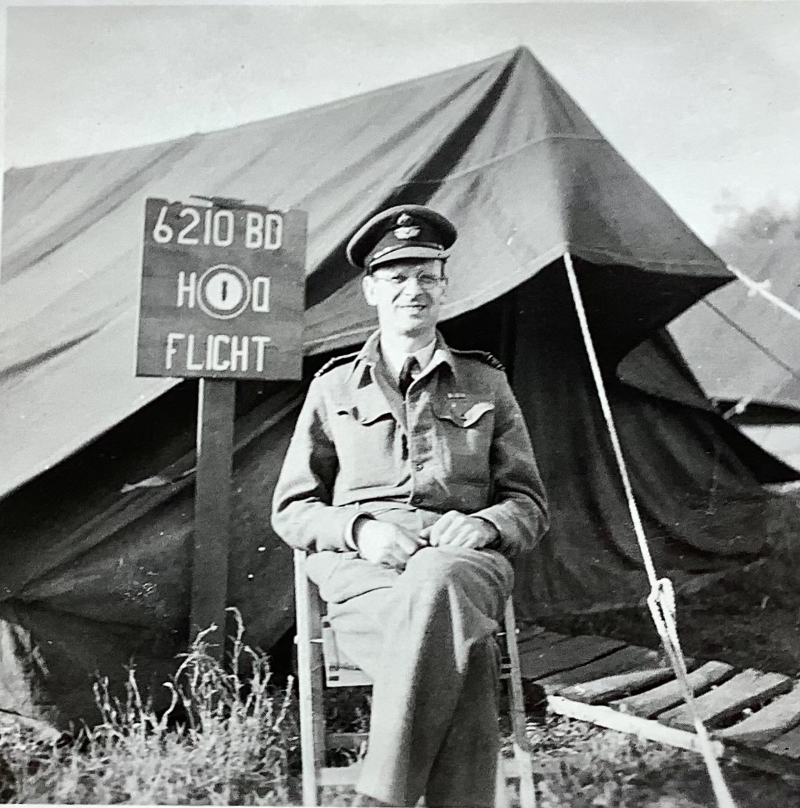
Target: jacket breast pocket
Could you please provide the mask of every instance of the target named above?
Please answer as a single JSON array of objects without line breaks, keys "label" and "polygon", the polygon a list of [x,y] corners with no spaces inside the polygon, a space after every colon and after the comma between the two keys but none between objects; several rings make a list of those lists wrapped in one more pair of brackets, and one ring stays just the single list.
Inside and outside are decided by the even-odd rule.
[{"label": "jacket breast pocket", "polygon": [[452,398],[437,402],[432,407],[437,420],[444,455],[443,460],[448,471],[458,480],[486,484],[490,475],[490,455],[494,428],[495,408],[493,403],[477,396],[466,396],[462,398]]},{"label": "jacket breast pocket", "polygon": [[344,405],[335,408],[333,426],[334,438],[339,462],[338,489],[347,490],[398,485],[401,481],[403,464],[401,431],[392,413],[387,409],[378,411],[359,409],[353,406]]}]

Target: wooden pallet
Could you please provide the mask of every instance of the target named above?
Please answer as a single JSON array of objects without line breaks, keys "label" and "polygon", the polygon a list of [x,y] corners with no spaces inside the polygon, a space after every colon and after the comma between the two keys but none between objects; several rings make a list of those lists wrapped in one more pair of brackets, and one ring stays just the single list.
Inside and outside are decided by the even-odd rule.
[{"label": "wooden pallet", "polygon": [[[544,687],[550,711],[686,749],[698,751],[697,738],[676,679],[660,652],[605,638],[586,636],[569,637],[532,628],[520,632],[519,643],[523,677]],[[800,776],[800,682],[781,674],[737,669],[723,662],[688,660],[690,685],[716,755],[769,771]]]}]

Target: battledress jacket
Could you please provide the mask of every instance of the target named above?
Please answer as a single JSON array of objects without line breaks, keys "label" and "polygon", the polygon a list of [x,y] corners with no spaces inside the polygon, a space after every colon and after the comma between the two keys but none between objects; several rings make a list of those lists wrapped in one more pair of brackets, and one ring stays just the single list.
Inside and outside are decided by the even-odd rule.
[{"label": "battledress jacket", "polygon": [[405,401],[389,378],[380,354],[379,332],[375,332],[358,353],[334,359],[315,376],[299,416],[274,494],[272,523],[276,531],[289,545],[309,551],[355,551],[352,526],[360,515],[378,519],[386,508],[408,508],[434,515],[453,510],[483,518],[496,526],[500,538],[494,547],[508,557],[535,545],[548,526],[546,497],[524,419],[501,365],[487,353],[450,350],[439,333],[432,360],[409,388]]}]

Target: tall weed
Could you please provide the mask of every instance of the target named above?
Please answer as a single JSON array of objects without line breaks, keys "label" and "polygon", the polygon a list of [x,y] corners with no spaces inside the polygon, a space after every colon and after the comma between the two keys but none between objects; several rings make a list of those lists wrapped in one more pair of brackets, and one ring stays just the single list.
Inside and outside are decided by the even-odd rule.
[{"label": "tall weed", "polygon": [[31,737],[30,730],[9,728],[0,738],[10,781],[6,801],[36,803],[258,805],[278,805],[292,802],[290,764],[297,748],[297,726],[289,687],[281,694],[271,687],[268,658],[244,643],[241,617],[235,612],[237,628],[227,666],[218,663],[205,639],[211,629],[199,635],[169,683],[171,705],[163,714],[157,714],[139,689],[134,669],[130,671],[123,698],[112,697],[106,680],[95,684],[95,698],[103,719],[96,726],[84,728],[75,739],[65,744]]}]

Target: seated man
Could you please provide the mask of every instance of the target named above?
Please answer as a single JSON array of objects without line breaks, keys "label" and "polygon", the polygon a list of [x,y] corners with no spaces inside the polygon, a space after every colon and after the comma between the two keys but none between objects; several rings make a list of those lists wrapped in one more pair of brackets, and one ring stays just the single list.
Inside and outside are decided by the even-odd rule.
[{"label": "seated man", "polygon": [[366,270],[362,283],[366,301],[377,310],[379,328],[357,353],[333,359],[318,372],[309,389],[274,495],[273,526],[291,546],[308,550],[307,574],[318,585],[340,648],[374,680],[370,740],[357,788],[363,804],[414,805],[423,793],[428,806],[492,806],[498,751],[498,650],[494,636],[514,580],[510,560],[518,550],[535,545],[547,527],[547,503],[523,417],[499,362],[486,353],[449,349],[436,327],[446,290],[445,261],[457,234],[451,222],[429,208],[408,204],[383,211],[367,222],[352,238],[346,251],[351,264]]}]

